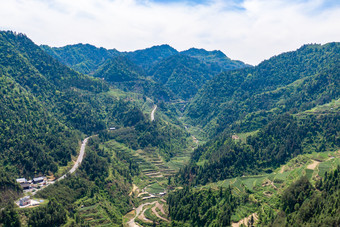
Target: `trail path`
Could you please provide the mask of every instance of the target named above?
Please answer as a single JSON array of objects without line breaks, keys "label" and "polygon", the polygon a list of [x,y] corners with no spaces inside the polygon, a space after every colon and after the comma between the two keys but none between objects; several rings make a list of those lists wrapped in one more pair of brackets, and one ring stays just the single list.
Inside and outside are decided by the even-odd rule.
[{"label": "trail path", "polygon": [[[129,194],[130,197],[136,191],[138,192],[139,191],[139,188],[135,184],[133,184],[133,188],[132,191]],[[138,190],[138,191],[137,190]]]},{"label": "trail path", "polygon": [[151,121],[154,121],[154,114],[157,108],[157,105],[155,105],[154,108],[151,113]]}]

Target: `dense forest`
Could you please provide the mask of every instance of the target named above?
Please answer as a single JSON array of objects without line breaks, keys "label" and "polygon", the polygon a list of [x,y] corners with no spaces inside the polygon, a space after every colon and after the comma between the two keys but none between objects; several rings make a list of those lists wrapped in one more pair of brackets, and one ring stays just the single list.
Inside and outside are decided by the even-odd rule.
[{"label": "dense forest", "polygon": [[315,187],[311,184],[305,176],[302,177],[287,188],[283,193],[281,199],[281,211],[274,222],[281,225],[300,226],[336,226],[340,225],[340,219],[338,214],[340,213],[340,189],[340,175],[339,177],[340,165],[335,170],[329,173],[326,172],[324,178],[316,182]]},{"label": "dense forest", "polygon": [[[97,133],[114,125],[118,127],[130,127],[131,135],[139,137],[139,141],[124,141],[128,143],[141,143],[136,146],[146,147],[150,144],[161,147],[163,154],[167,157],[172,157],[168,138],[175,137],[178,145],[185,143],[185,135],[180,128],[159,122],[150,123],[138,108],[128,102],[111,95],[108,84],[104,81],[75,72],[50,57],[24,35],[7,32],[1,32],[2,47],[1,58],[1,97],[2,103],[0,124],[1,164],[8,171],[25,176],[31,176],[57,172],[59,166],[64,166],[71,160],[71,156],[75,156],[81,133]],[[161,137],[157,139],[159,132]],[[159,124],[163,126],[152,126]],[[151,134],[156,136],[151,138]]]},{"label": "dense forest", "polygon": [[[212,135],[217,134],[232,125],[239,131],[252,131],[262,127],[272,119],[276,115],[288,112],[292,113],[306,110],[329,102],[339,97],[339,86],[340,82],[339,77],[339,43],[330,43],[325,45],[306,45],[295,51],[282,54],[274,57],[261,63],[255,67],[226,72],[215,77],[205,85],[203,89],[196,95],[194,99],[187,107],[185,113],[188,119],[191,123],[205,127],[208,132]],[[235,122],[239,123],[236,128]]]},{"label": "dense forest", "polygon": [[[177,180],[183,183],[187,183],[191,181],[194,185],[207,183],[247,174],[258,174],[262,172],[270,172],[294,157],[300,154],[314,152],[320,152],[328,150],[335,150],[340,147],[339,132],[337,129],[340,128],[340,117],[338,109],[334,114],[318,117],[312,115],[301,119],[297,119],[287,114],[280,116],[271,122],[253,136],[247,136],[246,143],[234,142],[231,134],[225,133],[197,148],[192,155],[191,163],[180,171]],[[195,163],[202,163],[200,166]]]},{"label": "dense forest", "polygon": [[117,50],[113,49],[108,50],[104,48],[98,48],[92,45],[88,44],[77,44],[75,45],[69,45],[59,48],[52,48],[46,45],[42,45],[41,47],[45,52],[77,71],[86,74],[90,74],[92,73],[107,60],[114,57],[119,55],[119,52]]},{"label": "dense forest", "polygon": [[128,91],[137,92],[156,99],[166,101],[181,99],[187,100],[195,95],[200,87],[208,80],[219,73],[228,70],[243,68],[249,66],[242,62],[230,59],[220,51],[207,51],[203,49],[198,49],[192,48],[186,51],[179,52],[175,49],[168,45],[162,45],[131,52],[119,52],[115,50],[107,50],[103,48],[95,48],[94,46],[77,44],[58,48],[53,48],[46,46],[40,46],[49,54],[77,71],[105,79],[118,88]]},{"label": "dense forest", "polygon": [[187,187],[183,188],[185,189],[170,194],[167,201],[169,205],[169,214],[173,220],[173,226],[184,226],[184,223],[190,224],[187,226],[229,226],[231,223],[231,216],[237,206],[248,199],[244,197],[242,198],[233,197],[232,192],[230,187],[224,190],[221,188],[218,190],[202,190],[196,191]]}]

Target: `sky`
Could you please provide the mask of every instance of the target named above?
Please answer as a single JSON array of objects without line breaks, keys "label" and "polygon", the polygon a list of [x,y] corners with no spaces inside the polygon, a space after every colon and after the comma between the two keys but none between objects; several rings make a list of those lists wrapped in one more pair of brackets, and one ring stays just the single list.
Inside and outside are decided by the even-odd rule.
[{"label": "sky", "polygon": [[100,47],[122,51],[130,51],[150,47],[155,45],[168,44],[180,51],[194,47],[209,50],[222,50],[229,58],[240,60],[255,65],[266,59],[284,52],[295,50],[304,44],[317,43],[323,44],[329,42],[340,41],[340,0],[189,0],[185,1],[175,0],[0,0],[0,30],[10,30],[26,34],[30,38],[38,45],[43,44],[58,47],[70,44],[87,43]]}]

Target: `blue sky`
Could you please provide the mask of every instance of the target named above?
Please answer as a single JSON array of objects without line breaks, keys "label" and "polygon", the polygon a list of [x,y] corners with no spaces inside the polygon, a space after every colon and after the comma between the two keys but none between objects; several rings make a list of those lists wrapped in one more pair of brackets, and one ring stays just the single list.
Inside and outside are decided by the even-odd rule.
[{"label": "blue sky", "polygon": [[244,61],[251,64],[256,64],[274,55],[287,51],[294,50],[307,43],[325,43],[335,41],[340,41],[340,0],[189,0],[185,1],[175,0],[9,0],[0,0],[0,30],[12,30],[27,34],[36,44],[46,44],[52,46],[63,46],[68,44],[87,43],[108,48],[115,48],[121,51],[126,51],[146,48],[154,45],[168,44],[179,50],[184,50],[193,47],[204,48],[208,50],[221,50],[230,58]]},{"label": "blue sky", "polygon": [[153,0],[153,2],[162,3],[176,3],[183,2],[181,3],[185,2],[193,4],[205,4],[209,2],[208,0],[184,0],[186,1],[180,0]]}]

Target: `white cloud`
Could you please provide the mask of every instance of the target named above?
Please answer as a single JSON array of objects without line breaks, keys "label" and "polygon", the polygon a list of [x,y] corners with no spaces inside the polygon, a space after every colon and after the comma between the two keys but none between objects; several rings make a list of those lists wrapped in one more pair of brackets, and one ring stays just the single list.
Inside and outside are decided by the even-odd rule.
[{"label": "white cloud", "polygon": [[0,7],[1,29],[8,29],[27,34],[36,44],[47,44],[53,46],[60,46],[78,43],[87,43],[108,48],[115,48],[122,51],[140,49],[155,45],[167,43],[180,50],[196,47],[210,49],[220,49],[233,59],[238,59],[252,64],[256,64],[265,59],[285,51],[293,50],[306,43],[324,43],[332,41],[340,41],[340,6],[336,0],[247,0],[243,1],[237,0],[222,0],[208,1],[204,4],[195,4],[178,1],[166,4],[143,0],[10,0],[0,0]]}]

